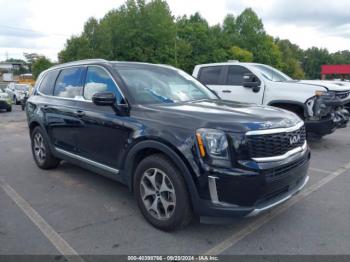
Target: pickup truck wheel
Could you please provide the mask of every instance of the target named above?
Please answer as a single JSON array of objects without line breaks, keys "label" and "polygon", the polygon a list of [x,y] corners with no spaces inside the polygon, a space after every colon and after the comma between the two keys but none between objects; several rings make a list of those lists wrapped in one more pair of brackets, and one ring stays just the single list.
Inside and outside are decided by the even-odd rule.
[{"label": "pickup truck wheel", "polygon": [[192,213],[189,196],[185,182],[178,170],[167,158],[160,154],[156,154],[148,157],[141,161],[137,167],[135,173],[134,188],[139,207],[143,215],[149,223],[158,228],[165,231],[170,231],[184,226],[190,223],[192,217]]},{"label": "pickup truck wheel", "polygon": [[37,127],[35,127],[31,133],[31,143],[32,153],[35,161],[38,167],[42,169],[51,169],[56,168],[60,161],[60,160],[53,156],[50,149],[48,142],[42,130],[38,125]]}]

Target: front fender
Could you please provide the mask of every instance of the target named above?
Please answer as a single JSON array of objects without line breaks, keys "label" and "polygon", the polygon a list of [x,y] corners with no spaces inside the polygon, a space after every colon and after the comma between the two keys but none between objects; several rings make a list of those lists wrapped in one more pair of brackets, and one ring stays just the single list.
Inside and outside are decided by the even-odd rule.
[{"label": "front fender", "polygon": [[135,163],[137,157],[139,153],[146,149],[150,150],[154,150],[163,154],[169,158],[179,169],[181,174],[185,179],[193,204],[193,201],[198,199],[198,193],[196,185],[196,179],[192,169],[187,161],[184,156],[170,145],[167,145],[164,141],[150,140],[141,140],[133,145],[131,149],[128,152],[124,162],[125,182],[129,187],[133,191],[133,181],[135,168],[138,163]]}]

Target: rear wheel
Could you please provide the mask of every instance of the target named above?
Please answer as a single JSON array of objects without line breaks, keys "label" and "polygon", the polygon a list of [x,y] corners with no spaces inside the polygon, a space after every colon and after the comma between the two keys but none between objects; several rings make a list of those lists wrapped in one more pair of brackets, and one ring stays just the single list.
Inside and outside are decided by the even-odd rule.
[{"label": "rear wheel", "polygon": [[188,191],[184,179],[178,170],[167,158],[160,154],[156,154],[148,157],[141,161],[136,170],[134,184],[134,188],[139,207],[142,213],[148,222],[154,226],[162,230],[168,231],[183,227],[191,221],[192,213]]},{"label": "rear wheel", "polygon": [[53,156],[50,149],[48,142],[42,130],[38,125],[37,127],[35,127],[31,133],[31,141],[32,153],[35,161],[38,167],[42,169],[49,169],[56,168],[60,161],[60,160]]},{"label": "rear wheel", "polygon": [[10,106],[7,108],[7,112],[11,112],[12,110],[12,106]]}]

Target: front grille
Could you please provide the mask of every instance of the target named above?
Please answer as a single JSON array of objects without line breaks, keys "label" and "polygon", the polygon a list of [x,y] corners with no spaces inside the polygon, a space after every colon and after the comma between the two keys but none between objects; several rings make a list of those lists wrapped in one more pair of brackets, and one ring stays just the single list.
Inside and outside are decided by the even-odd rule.
[{"label": "front grille", "polygon": [[350,91],[339,91],[335,93],[337,98],[341,99],[345,99],[349,97],[350,95]]},{"label": "front grille", "polygon": [[282,155],[291,150],[295,148],[303,146],[305,142],[306,138],[305,125],[299,129],[295,131],[290,132],[278,133],[274,134],[254,135],[250,135],[246,137],[246,141],[249,154],[250,158],[260,158],[278,156]]}]

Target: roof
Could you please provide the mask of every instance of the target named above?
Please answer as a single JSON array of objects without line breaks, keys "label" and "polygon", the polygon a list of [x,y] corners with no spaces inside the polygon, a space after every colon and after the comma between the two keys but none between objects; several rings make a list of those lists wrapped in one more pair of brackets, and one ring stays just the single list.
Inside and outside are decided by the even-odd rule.
[{"label": "roof", "polygon": [[350,64],[340,64],[336,65],[322,65],[321,72],[321,74],[325,75],[328,74],[350,74]]},{"label": "roof", "polygon": [[174,69],[174,67],[169,65],[157,64],[148,63],[144,62],[126,61],[110,61],[103,59],[84,59],[86,60],[82,60],[74,61],[70,62],[56,65],[48,69],[49,70],[54,69],[58,69],[67,67],[72,66],[86,65],[93,64],[108,64],[127,65],[149,65],[163,67],[170,68]]}]

